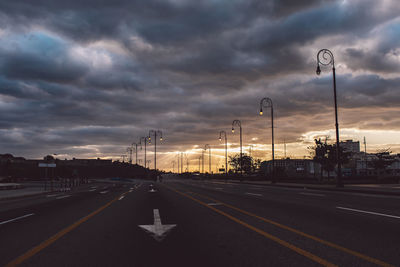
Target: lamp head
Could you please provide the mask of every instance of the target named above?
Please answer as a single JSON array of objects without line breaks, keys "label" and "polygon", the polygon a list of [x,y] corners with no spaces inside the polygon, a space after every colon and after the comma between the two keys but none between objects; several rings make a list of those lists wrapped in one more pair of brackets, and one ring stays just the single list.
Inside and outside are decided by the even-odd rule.
[{"label": "lamp head", "polygon": [[319,64],[318,64],[316,72],[317,75],[320,75],[321,71]]},{"label": "lamp head", "polygon": [[263,111],[261,107],[260,110],[260,115],[263,115]]},{"label": "lamp head", "polygon": [[160,137],[160,141],[164,140],[162,139],[164,138]]},{"label": "lamp head", "polygon": [[232,133],[234,133],[234,128],[232,126]]},{"label": "lamp head", "polygon": [[219,141],[221,141],[222,140],[220,136]]}]

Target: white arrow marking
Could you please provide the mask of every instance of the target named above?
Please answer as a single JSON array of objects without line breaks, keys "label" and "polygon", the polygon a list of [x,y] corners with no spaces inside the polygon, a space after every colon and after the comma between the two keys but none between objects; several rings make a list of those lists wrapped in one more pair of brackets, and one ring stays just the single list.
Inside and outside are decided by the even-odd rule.
[{"label": "white arrow marking", "polygon": [[162,226],[161,220],[158,209],[154,209],[153,211],[154,217],[154,224],[152,225],[139,225],[139,227],[145,230],[150,233],[151,233],[155,240],[159,241],[159,242],[163,240],[169,231],[174,228],[177,224],[163,225]]}]

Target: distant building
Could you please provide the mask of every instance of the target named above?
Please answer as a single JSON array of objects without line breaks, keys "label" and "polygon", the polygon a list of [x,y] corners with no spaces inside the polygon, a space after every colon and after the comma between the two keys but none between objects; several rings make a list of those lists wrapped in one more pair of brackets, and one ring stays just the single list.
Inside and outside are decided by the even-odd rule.
[{"label": "distant building", "polygon": [[344,152],[359,153],[360,151],[360,143],[361,142],[357,141],[350,140],[340,141],[340,146],[343,150]]},{"label": "distant building", "polygon": [[[299,177],[297,178],[304,177],[302,178],[310,177],[314,177],[315,175],[316,168],[318,168],[317,164],[315,164],[313,160],[309,159],[292,159],[289,158],[285,159],[275,159],[275,171],[276,175],[280,176],[293,177]],[[261,169],[268,174],[272,174],[272,160],[268,160],[270,161],[265,161],[261,163]]]}]

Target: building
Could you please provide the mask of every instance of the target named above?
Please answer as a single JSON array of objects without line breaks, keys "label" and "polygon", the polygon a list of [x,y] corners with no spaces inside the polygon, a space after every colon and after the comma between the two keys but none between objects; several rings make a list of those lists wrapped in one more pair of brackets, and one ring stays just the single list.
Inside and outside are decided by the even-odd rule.
[{"label": "building", "polygon": [[341,141],[339,144],[341,148],[342,148],[344,152],[357,153],[361,152],[360,151],[360,142],[358,141],[348,140],[344,140],[346,141]]},{"label": "building", "polygon": [[[310,178],[315,176],[316,170],[318,168],[312,159],[293,159],[287,158],[285,159],[275,159],[275,174],[278,176],[282,176],[290,178]],[[265,173],[270,174],[272,173],[272,160],[268,160],[270,161],[265,161],[261,163],[261,168]]]}]

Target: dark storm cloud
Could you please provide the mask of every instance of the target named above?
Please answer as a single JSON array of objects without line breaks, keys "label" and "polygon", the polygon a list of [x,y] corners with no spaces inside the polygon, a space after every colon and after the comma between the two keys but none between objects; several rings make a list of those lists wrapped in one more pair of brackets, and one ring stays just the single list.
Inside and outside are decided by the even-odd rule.
[{"label": "dark storm cloud", "polygon": [[[15,0],[7,3],[0,1],[0,141],[1,150],[29,156],[41,156],[51,150],[84,156],[115,153],[147,133],[149,129],[162,129],[168,141],[162,147],[163,151],[183,150],[206,143],[218,144],[217,135],[220,130],[226,130],[232,142],[237,143],[238,135],[229,133],[232,120],[242,119],[246,143],[258,137],[265,142],[269,137],[266,133],[260,134],[260,129],[267,131],[266,118],[257,116],[259,100],[263,97],[271,97],[274,101],[278,140],[284,134],[287,140],[295,142],[304,132],[332,128],[332,82],[328,67],[320,78],[315,76],[315,56],[321,45],[334,49],[338,75],[338,100],[344,126],[373,129],[374,123],[383,129],[398,129],[398,122],[392,114],[398,109],[400,77],[386,77],[399,71],[399,10],[394,2],[378,3],[374,1],[199,1],[160,0],[144,1],[34,1]],[[362,123],[355,114],[373,107],[377,114],[364,112]]]}]

